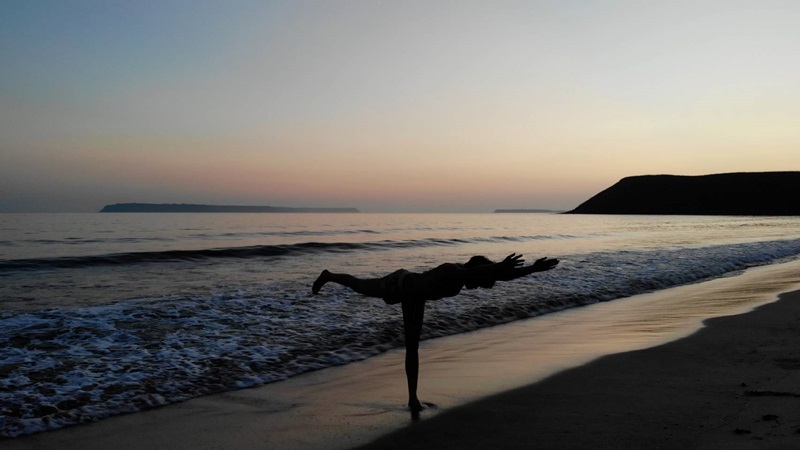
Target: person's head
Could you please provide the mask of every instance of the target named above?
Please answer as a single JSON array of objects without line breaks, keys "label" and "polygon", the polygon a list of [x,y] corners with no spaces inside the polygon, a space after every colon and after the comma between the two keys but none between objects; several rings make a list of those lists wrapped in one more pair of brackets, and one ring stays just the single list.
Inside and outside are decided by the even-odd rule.
[{"label": "person's head", "polygon": [[477,255],[470,258],[468,262],[463,265],[468,268],[483,265],[493,264],[494,262],[484,256]]},{"label": "person's head", "polygon": [[[484,280],[476,279],[465,282],[465,287],[468,289],[475,289],[479,287],[488,289],[494,287],[494,280]],[[464,268],[469,268],[484,265],[493,264],[493,261],[485,257],[486,256],[477,255],[470,258],[468,262],[464,264]]]}]

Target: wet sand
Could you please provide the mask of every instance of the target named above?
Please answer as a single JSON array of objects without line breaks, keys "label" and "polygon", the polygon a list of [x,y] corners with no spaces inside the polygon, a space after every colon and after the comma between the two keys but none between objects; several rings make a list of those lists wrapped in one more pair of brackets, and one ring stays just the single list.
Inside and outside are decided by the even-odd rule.
[{"label": "wet sand", "polygon": [[[402,352],[396,351],[361,362],[316,372],[258,388],[207,396],[175,405],[40,434],[0,441],[0,449],[134,449],[149,448],[190,449],[347,449],[378,439],[368,448],[420,448],[425,447],[484,448],[800,448],[800,293],[772,303],[778,293],[800,287],[800,261],[752,270],[742,275],[567,311],[463,335],[423,342],[422,351],[420,397],[439,405],[414,420],[406,410]],[[732,314],[740,315],[711,319],[706,327],[695,333],[703,319]],[[766,303],[754,312],[741,313]]]},{"label": "wet sand", "polygon": [[386,436],[360,449],[461,449],[465,448],[546,449],[800,449],[800,292],[783,295],[781,300],[746,314],[709,320],[706,327],[690,337],[653,348],[608,356],[578,368],[566,371],[536,384],[477,401]]}]

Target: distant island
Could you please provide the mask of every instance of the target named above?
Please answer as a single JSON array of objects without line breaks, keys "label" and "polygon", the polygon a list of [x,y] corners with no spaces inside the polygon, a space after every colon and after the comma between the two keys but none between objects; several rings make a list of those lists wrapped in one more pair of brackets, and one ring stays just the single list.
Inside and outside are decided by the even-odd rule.
[{"label": "distant island", "polygon": [[567,214],[627,214],[660,215],[770,215],[780,216],[800,215],[800,171],[787,172],[769,172],[729,173],[695,176],[663,175],[652,175],[627,177],[589,199]]},{"label": "distant island", "polygon": [[283,207],[261,206],[236,206],[214,205],[192,204],[160,204],[138,203],[120,203],[118,204],[107,205],[100,210],[101,213],[357,213],[360,211],[355,208],[299,208]]},{"label": "distant island", "polygon": [[559,211],[543,209],[496,209],[493,213],[555,213]]}]

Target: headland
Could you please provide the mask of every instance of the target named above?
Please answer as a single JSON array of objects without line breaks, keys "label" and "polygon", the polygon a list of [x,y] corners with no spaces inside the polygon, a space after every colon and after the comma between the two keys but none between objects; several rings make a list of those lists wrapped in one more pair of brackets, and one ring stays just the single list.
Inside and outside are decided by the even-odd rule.
[{"label": "headland", "polygon": [[559,211],[544,209],[496,209],[493,213],[556,213]]},{"label": "headland", "polygon": [[120,203],[107,205],[99,211],[103,213],[359,213],[358,208],[303,208],[260,206],[216,205],[194,204],[162,204],[140,203]]},{"label": "headland", "polygon": [[764,172],[730,173],[694,176],[664,175],[651,175],[627,177],[587,200],[567,214],[624,214],[663,215],[741,215],[764,216],[789,216],[800,215],[800,202],[794,200],[800,196],[800,172]]}]

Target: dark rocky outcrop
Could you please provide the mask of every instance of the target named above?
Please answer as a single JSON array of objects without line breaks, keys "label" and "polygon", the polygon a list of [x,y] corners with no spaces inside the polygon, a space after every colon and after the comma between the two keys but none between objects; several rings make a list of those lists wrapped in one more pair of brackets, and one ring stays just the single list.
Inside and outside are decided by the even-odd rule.
[{"label": "dark rocky outcrop", "polygon": [[577,214],[641,214],[674,215],[800,215],[800,172],[754,172],[750,173],[731,173],[697,176],[653,175],[626,177],[607,189],[599,193],[568,213]]},{"label": "dark rocky outcrop", "polygon": [[119,204],[106,205],[100,212],[109,213],[119,213],[123,212],[128,213],[359,213],[358,209],[354,208],[297,208],[262,206],[234,206],[214,205],[192,204],[160,204],[138,203],[121,203]]}]

